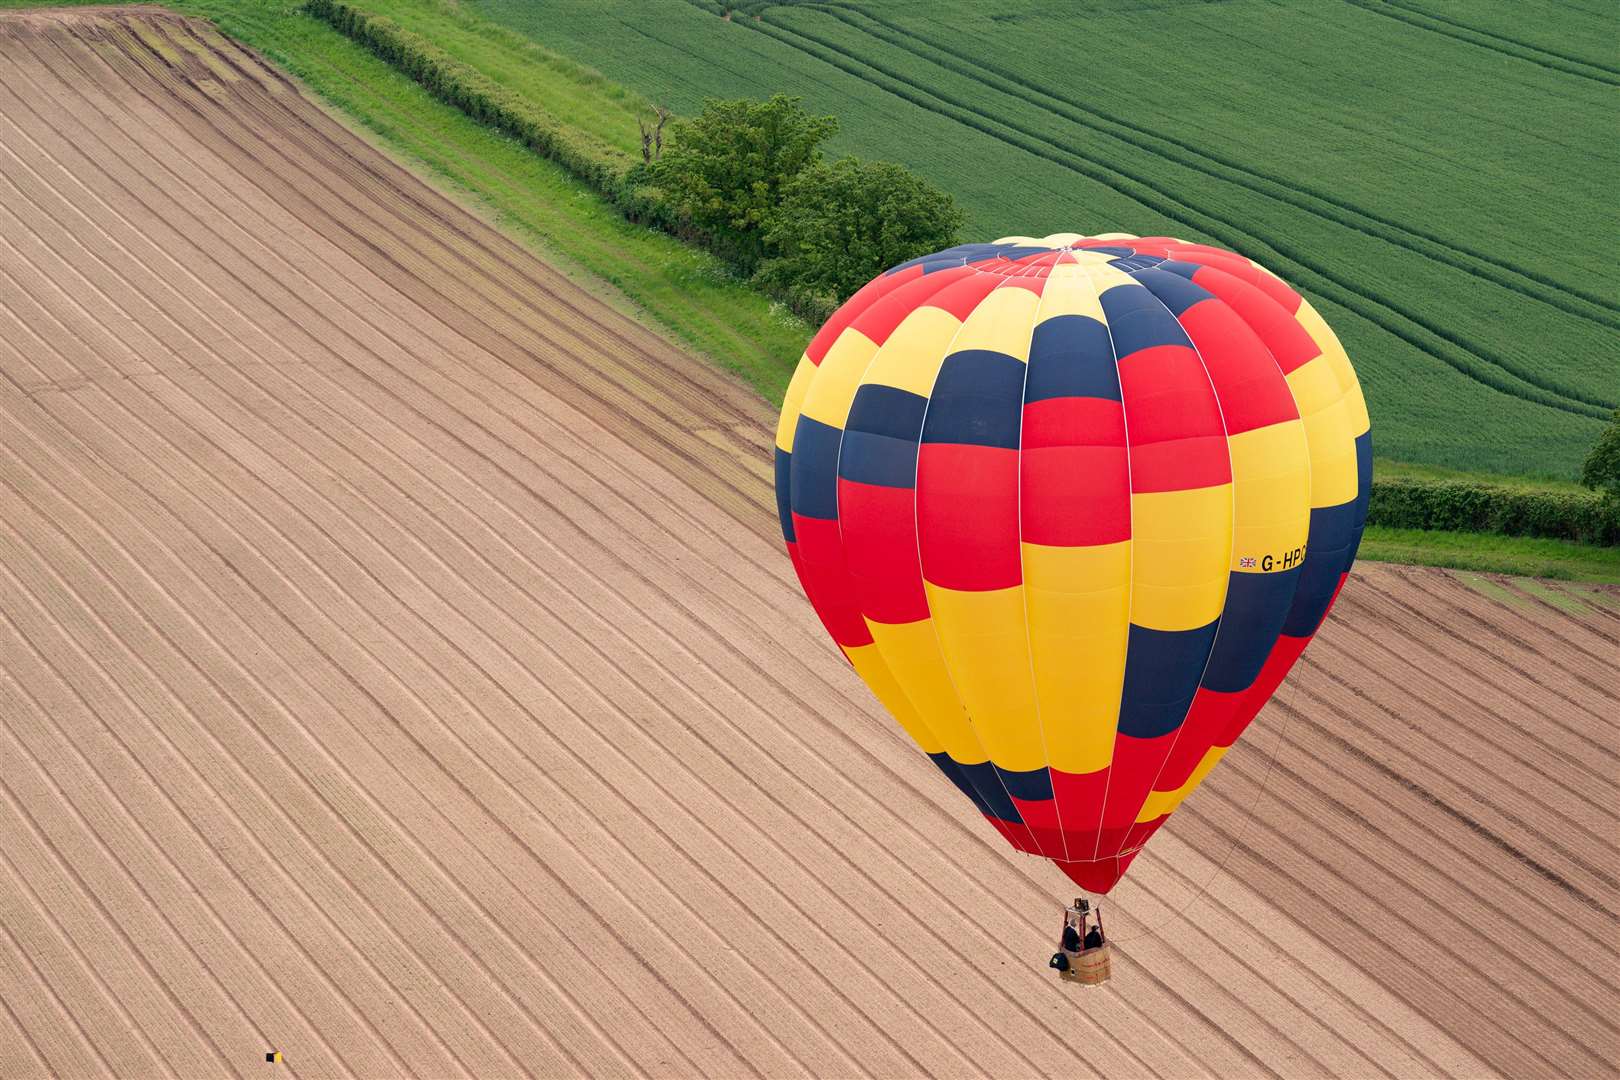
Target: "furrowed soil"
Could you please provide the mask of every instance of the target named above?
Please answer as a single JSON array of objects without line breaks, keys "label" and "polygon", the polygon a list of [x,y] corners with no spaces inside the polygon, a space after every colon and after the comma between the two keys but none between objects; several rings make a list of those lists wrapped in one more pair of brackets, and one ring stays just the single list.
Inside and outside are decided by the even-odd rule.
[{"label": "furrowed soil", "polygon": [[769,473],[771,412],[748,391],[639,326],[371,148],[263,62],[203,24],[144,7],[0,15],[0,844],[0,1076],[232,1075],[272,1069],[292,1075],[1558,1076],[1611,1076],[1620,1047],[1620,590],[1383,566],[1359,569],[1305,661],[1224,765],[1157,839],[1107,906],[1116,978],[1091,993],[1058,984],[1045,967],[1067,881],[1046,863],[1013,855],[881,713],[817,626],[777,542]]}]

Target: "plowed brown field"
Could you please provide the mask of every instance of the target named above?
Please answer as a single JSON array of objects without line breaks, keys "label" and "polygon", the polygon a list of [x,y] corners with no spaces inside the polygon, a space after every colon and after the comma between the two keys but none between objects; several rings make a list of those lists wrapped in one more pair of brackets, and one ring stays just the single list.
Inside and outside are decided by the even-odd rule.
[{"label": "plowed brown field", "polygon": [[879,712],[816,625],[774,536],[767,407],[517,247],[332,120],[279,74],[203,25],[151,10],[0,15],[0,1075],[604,1075],[1603,1076],[1620,1058],[1620,592],[1364,566],[1278,702],[1140,861],[1109,907],[1117,977],[1093,993],[1059,985],[1044,966],[1067,885],[1047,864],[1014,856]]}]

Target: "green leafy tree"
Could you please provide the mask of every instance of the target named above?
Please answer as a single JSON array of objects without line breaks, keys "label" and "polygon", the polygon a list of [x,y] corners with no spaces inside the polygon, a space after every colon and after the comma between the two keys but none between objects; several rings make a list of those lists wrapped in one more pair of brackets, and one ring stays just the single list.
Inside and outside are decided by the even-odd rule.
[{"label": "green leafy tree", "polygon": [[764,237],[771,257],[760,270],[761,280],[771,287],[846,298],[881,272],[901,262],[954,245],[964,216],[951,197],[901,165],[844,158],[832,164],[813,164],[788,183]]},{"label": "green leafy tree", "polygon": [[1601,435],[1584,461],[1581,480],[1587,487],[1602,491],[1616,500],[1620,500],[1620,409],[1617,409],[1609,425]]},{"label": "green leafy tree", "polygon": [[680,223],[696,231],[717,252],[751,274],[765,254],[764,229],[788,182],[820,159],[820,145],[837,130],[836,117],[811,115],[801,106],[799,98],[778,94],[765,101],[708,99],[698,117],[673,123],[663,155],[654,161],[650,173]]}]

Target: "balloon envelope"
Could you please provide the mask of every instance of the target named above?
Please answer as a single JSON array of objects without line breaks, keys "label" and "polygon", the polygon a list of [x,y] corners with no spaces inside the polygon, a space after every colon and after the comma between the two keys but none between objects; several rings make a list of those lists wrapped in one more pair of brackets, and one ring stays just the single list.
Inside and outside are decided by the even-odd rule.
[{"label": "balloon envelope", "polygon": [[1055,861],[1083,888],[1106,893],[1149,837],[1205,777],[1274,691],[1321,623],[1353,561],[1365,520],[1372,465],[1368,415],[1354,371],[1331,329],[1297,292],[1250,260],[1221,249],[1160,237],[1058,235],[961,246],[893,268],[856,293],[813,337],[788,390],[777,433],[776,484],[783,536],[808,598],[839,647],[886,708],[1010,844]]}]

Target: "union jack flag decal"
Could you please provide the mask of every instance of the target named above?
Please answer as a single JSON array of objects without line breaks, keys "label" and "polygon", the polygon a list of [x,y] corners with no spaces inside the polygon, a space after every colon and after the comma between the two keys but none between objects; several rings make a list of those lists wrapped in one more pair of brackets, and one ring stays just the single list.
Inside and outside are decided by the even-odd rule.
[{"label": "union jack flag decal", "polygon": [[1240,557],[1240,568],[1251,568],[1255,567],[1256,563],[1255,557]]}]

